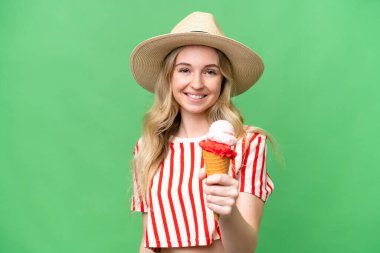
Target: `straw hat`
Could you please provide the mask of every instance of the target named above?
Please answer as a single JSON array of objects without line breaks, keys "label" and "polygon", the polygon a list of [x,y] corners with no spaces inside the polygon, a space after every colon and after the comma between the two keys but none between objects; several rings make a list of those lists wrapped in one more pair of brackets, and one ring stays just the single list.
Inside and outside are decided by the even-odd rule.
[{"label": "straw hat", "polygon": [[211,13],[193,12],[177,24],[172,30],[170,34],[166,34],[154,37],[144,41],[137,45],[131,54],[130,63],[131,70],[137,83],[150,92],[154,92],[154,86],[156,81],[163,61],[166,55],[176,48],[187,45],[202,45],[211,47],[221,50],[229,59],[233,68],[233,75],[235,82],[235,95],[241,94],[250,88],[260,77],[263,71],[264,67],[263,63],[259,56],[251,49],[239,42],[225,36]]}]

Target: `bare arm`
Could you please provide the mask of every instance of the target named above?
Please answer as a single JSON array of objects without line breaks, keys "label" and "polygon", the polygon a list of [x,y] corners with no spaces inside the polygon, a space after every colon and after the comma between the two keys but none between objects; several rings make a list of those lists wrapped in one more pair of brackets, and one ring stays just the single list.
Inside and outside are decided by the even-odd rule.
[{"label": "bare arm", "polygon": [[253,253],[257,246],[259,225],[263,211],[264,202],[258,198],[250,194],[244,193],[240,193],[235,205],[232,209],[230,216],[221,216],[219,222],[223,238],[222,242],[226,252],[242,252]]},{"label": "bare arm", "polygon": [[146,232],[147,217],[147,213],[142,213],[142,239],[140,245],[139,253],[153,253],[153,251],[144,247],[145,236]]},{"label": "bare arm", "polygon": [[[205,192],[207,196],[207,206],[216,213],[220,214],[219,223],[221,230],[223,247],[227,253],[233,253],[237,252],[242,253],[253,253],[257,246],[259,225],[263,211],[264,202],[258,198],[250,194],[244,193],[239,193],[238,188],[238,181],[227,175],[219,174],[210,176],[206,180],[206,187]],[[204,177],[204,171],[200,171],[200,178]]]}]

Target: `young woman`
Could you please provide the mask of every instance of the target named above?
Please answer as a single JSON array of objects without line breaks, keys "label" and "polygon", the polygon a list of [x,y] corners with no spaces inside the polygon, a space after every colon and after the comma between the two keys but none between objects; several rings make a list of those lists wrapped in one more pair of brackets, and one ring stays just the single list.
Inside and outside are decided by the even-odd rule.
[{"label": "young woman", "polygon": [[[199,252],[237,253],[253,252],[257,246],[259,226],[265,202],[273,190],[273,183],[266,171],[266,139],[270,140],[265,131],[259,128],[243,125],[243,119],[239,112],[230,101],[231,96],[241,94],[252,86],[259,78],[263,70],[262,61],[251,49],[236,41],[224,36],[213,16],[208,13],[195,12],[188,16],[175,26],[171,33],[155,37],[140,43],[134,50],[131,56],[131,69],[135,79],[142,87],[155,94],[154,104],[144,118],[142,136],[136,145],[134,152],[134,191],[132,201],[132,210],[142,212],[143,230],[140,252]],[[233,147],[237,155],[231,162],[229,173],[213,175],[206,177],[202,152],[199,142],[205,139],[210,126],[215,120],[228,120],[233,125],[238,142]],[[215,219],[214,213],[218,214],[219,219]]]}]

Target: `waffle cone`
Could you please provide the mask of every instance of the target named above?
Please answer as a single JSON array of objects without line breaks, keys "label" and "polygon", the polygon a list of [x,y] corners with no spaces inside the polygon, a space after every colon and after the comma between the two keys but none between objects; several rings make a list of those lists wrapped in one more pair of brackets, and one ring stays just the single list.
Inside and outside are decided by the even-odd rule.
[{"label": "waffle cone", "polygon": [[[219,156],[215,154],[202,150],[202,153],[205,165],[206,172],[207,176],[209,176],[215,174],[228,174],[228,172],[230,164],[230,158],[226,157]],[[216,221],[218,221],[220,216],[216,213],[214,213],[214,217]]]},{"label": "waffle cone", "polygon": [[230,158],[226,157],[222,157],[212,153],[202,150],[203,157],[205,165],[206,171],[207,176],[215,174],[227,174],[229,169],[230,163]]}]

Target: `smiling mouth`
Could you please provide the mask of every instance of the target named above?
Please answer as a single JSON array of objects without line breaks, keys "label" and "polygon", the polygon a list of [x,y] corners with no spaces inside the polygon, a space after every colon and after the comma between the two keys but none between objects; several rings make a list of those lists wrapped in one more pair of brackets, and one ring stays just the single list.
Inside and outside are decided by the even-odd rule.
[{"label": "smiling mouth", "polygon": [[193,99],[201,99],[207,96],[208,95],[197,95],[189,93],[184,93],[185,95]]}]

